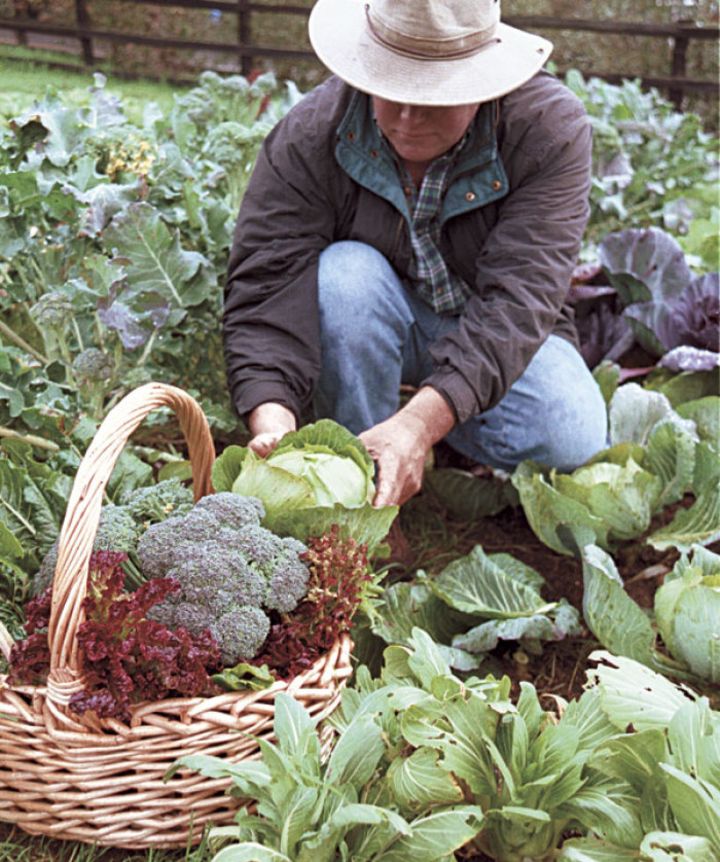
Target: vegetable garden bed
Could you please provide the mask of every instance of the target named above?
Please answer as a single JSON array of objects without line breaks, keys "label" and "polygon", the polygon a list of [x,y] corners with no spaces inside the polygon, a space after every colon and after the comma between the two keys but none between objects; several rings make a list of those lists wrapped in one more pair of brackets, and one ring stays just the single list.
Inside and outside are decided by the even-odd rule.
[{"label": "vegetable garden bed", "polygon": [[[402,507],[390,557],[379,549],[372,562],[383,586],[354,621],[355,656],[376,678],[361,670],[333,723],[340,735],[334,767],[311,766],[357,806],[337,817],[357,829],[396,828],[395,849],[367,858],[428,860],[517,859],[516,835],[525,856],[540,859],[568,837],[559,859],[711,860],[720,850],[720,720],[720,609],[720,400],[718,381],[718,258],[717,146],[692,115],[677,115],[666,102],[630,83],[616,87],[570,75],[568,83],[586,103],[595,129],[593,213],[573,287],[583,350],[610,406],[611,446],[589,465],[562,477],[526,462],[511,477],[479,470],[439,447],[423,493]],[[23,611],[42,561],[58,535],[73,478],[101,419],[126,393],[153,378],[192,390],[208,415],[218,453],[227,450],[224,492],[233,491],[245,436],[228,407],[219,334],[220,289],[235,213],[262,137],[299,95],[266,75],[254,82],[207,74],[167,112],[149,104],[129,118],[99,76],[81,104],[50,91],[38,105],[10,117],[0,135],[0,618],[13,637],[23,636]],[[160,412],[149,420],[119,458],[104,502],[130,507],[138,490],[164,479],[188,479],[187,452],[174,424]],[[552,736],[562,737],[565,752],[591,723],[597,736],[574,755],[587,812],[518,788],[533,784],[524,757],[507,740],[526,734],[539,763]],[[493,793],[465,762],[438,773],[438,756],[449,758],[457,725],[437,725],[477,708],[499,736],[473,740],[476,760],[492,751]],[[0,825],[0,851],[29,859],[63,858],[69,847],[34,841]],[[617,758],[634,747],[664,796],[647,799]],[[380,685],[398,709],[394,717],[375,704],[384,732],[357,706]],[[281,713],[314,758],[314,730],[293,706],[281,700]],[[458,841],[417,856],[427,816]],[[263,797],[265,774],[235,774],[239,787]],[[634,660],[613,671],[608,659],[589,660],[599,646]],[[332,812],[315,799],[326,820],[306,825],[310,854]],[[700,763],[676,750],[680,736],[706,747]],[[127,862],[129,851],[84,850],[85,858]],[[274,848],[277,822],[247,825]],[[551,782],[549,765],[541,780],[575,788],[564,761]],[[692,699],[646,666],[688,683],[701,698]],[[280,748],[289,776],[298,753],[286,737]],[[601,772],[583,760],[600,740]],[[351,777],[346,765],[365,758],[372,770]],[[438,796],[415,797],[408,786],[425,782]],[[426,707],[424,721],[412,724],[414,700]],[[656,820],[647,813],[667,803],[673,813]],[[201,848],[186,857],[203,862],[214,854]],[[674,840],[687,855],[662,856]],[[198,759],[189,766],[201,771],[221,768]],[[275,514],[274,528],[290,530],[290,521]],[[462,836],[483,836],[462,851]],[[305,860],[297,847],[281,859]],[[631,680],[633,699],[617,680]],[[298,794],[315,793],[299,779]]]}]

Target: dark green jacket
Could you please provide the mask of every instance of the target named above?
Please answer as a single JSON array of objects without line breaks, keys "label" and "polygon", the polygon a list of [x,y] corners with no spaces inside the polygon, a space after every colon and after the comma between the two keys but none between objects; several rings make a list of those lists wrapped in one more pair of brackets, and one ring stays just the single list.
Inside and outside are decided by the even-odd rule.
[{"label": "dark green jacket", "polygon": [[[430,347],[436,370],[425,383],[437,389],[452,406],[460,422],[494,405],[503,397],[550,332],[574,340],[572,317],[565,300],[587,218],[591,157],[591,129],[581,103],[555,78],[543,72],[498,102],[480,106],[471,138],[453,171],[442,209],[441,251],[447,262],[473,289],[456,332],[438,340]],[[273,130],[264,143],[239,214],[230,257],[225,295],[224,332],[227,372],[233,401],[241,416],[267,400],[285,404],[300,416],[310,402],[320,367],[317,273],[319,253],[332,242],[348,239],[368,243],[384,254],[401,277],[408,278],[412,254],[405,197],[376,161],[383,156],[359,123],[355,102],[361,95],[335,77],[309,93]]]}]

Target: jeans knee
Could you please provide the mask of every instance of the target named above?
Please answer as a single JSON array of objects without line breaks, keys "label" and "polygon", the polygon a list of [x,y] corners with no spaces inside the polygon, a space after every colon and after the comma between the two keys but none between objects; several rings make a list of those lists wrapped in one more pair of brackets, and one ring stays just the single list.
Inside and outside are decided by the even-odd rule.
[{"label": "jeans knee", "polygon": [[369,342],[373,330],[377,328],[395,330],[406,326],[410,318],[399,277],[383,255],[373,247],[364,243],[347,240],[331,244],[319,255],[318,292],[322,337],[325,342],[341,343],[344,349]]},{"label": "jeans knee", "polygon": [[546,415],[544,424],[545,434],[536,460],[548,467],[553,467],[563,472],[570,472],[586,462],[607,446],[607,411],[603,396],[593,383],[576,391],[571,399],[567,399],[562,408],[553,410],[551,414]]},{"label": "jeans knee", "polygon": [[356,241],[346,240],[331,244],[320,255],[319,262],[318,283],[321,308],[325,306],[336,307],[347,315],[348,311],[358,306],[366,306],[373,301],[373,293],[393,271],[386,259],[372,246]]}]

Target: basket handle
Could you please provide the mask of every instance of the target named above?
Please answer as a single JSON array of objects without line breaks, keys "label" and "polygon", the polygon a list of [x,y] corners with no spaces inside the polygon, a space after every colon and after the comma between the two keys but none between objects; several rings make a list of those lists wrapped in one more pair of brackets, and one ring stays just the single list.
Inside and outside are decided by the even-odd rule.
[{"label": "basket handle", "polygon": [[132,391],[108,413],[87,450],[79,467],[70,495],[59,539],[48,636],[51,661],[47,693],[57,702],[66,703],[72,693],[82,690],[82,670],[76,635],[84,616],[82,604],[86,594],[89,563],[98,527],[105,489],[117,460],[131,434],[152,410],[165,406],[170,407],[176,414],[187,444],[192,468],[194,497],[196,501],[212,491],[211,470],[215,457],[213,441],[207,420],[198,402],[182,389],[152,381]]}]

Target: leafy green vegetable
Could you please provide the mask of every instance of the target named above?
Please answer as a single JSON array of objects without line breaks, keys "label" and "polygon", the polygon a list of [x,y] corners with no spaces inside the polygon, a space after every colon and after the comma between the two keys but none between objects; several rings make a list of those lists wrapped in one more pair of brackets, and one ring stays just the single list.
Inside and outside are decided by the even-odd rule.
[{"label": "leafy green vegetable", "polygon": [[[617,388],[609,404],[610,448],[600,452],[585,465],[566,475],[526,461],[519,465],[512,477],[531,528],[544,543],[560,553],[579,555],[584,546],[593,543],[609,551],[619,542],[637,538],[647,532],[653,517],[666,506],[679,502],[690,492],[696,499],[691,508],[679,508],[670,524],[653,532],[647,540],[658,549],[674,546],[684,551],[694,544],[710,544],[720,535],[720,455],[713,441],[700,440],[693,419],[680,417],[663,393],[645,390],[633,382]],[[705,427],[712,421],[700,413]]]},{"label": "leafy green vegetable", "polygon": [[611,557],[596,546],[590,545],[583,550],[583,572],[584,584],[583,613],[588,627],[603,645],[614,652],[683,678],[716,683],[720,680],[720,556],[698,545],[682,556],[655,595],[655,626],[672,658],[668,658],[655,649],[656,636],[652,621],[627,595]]},{"label": "leafy green vegetable", "polygon": [[331,524],[338,524],[342,532],[364,545],[372,552],[385,537],[397,512],[397,507],[389,506],[376,508],[371,504],[375,493],[374,478],[374,464],[360,440],[346,429],[329,419],[324,419],[284,436],[274,451],[262,459],[247,447],[229,446],[217,460],[213,468],[213,484],[218,491],[227,490],[262,500],[266,511],[263,524],[279,535],[291,535],[301,540],[327,532]]},{"label": "leafy green vegetable", "polygon": [[394,807],[361,800],[374,797],[371,789],[385,752],[381,729],[371,714],[356,714],[336,742],[329,758],[322,762],[320,738],[314,722],[302,707],[284,692],[276,697],[274,729],[278,744],[261,741],[263,761],[231,765],[222,760],[205,756],[187,756],[177,765],[198,770],[212,777],[230,777],[236,794],[259,801],[256,815],[243,808],[236,818],[237,826],[215,830],[215,835],[238,842],[224,848],[215,859],[281,859],[296,862],[333,862],[341,854],[358,862],[405,862],[409,858],[437,862],[445,859],[474,836],[482,825],[482,809],[471,805],[447,805],[430,810],[421,805],[423,813],[407,821]]},{"label": "leafy green vegetable", "polygon": [[544,581],[536,571],[508,554],[486,554],[478,544],[469,554],[452,562],[436,577],[419,571],[414,580],[390,585],[375,604],[370,622],[372,631],[388,643],[410,645],[415,627],[420,627],[436,641],[435,647],[444,660],[456,670],[470,670],[477,667],[482,656],[496,647],[499,640],[517,640],[531,652],[537,652],[542,641],[557,640],[580,633],[578,614],[566,601],[548,602],[539,594]]}]

